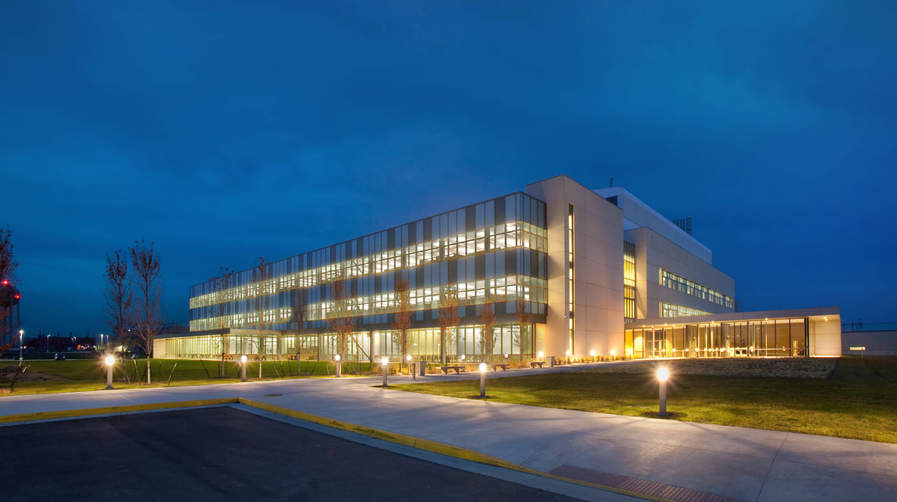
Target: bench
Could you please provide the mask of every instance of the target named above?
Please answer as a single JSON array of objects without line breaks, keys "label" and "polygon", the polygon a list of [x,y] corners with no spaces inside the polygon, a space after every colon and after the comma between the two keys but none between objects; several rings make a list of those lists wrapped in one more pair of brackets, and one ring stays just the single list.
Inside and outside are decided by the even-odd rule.
[{"label": "bench", "polygon": [[505,371],[509,368],[509,364],[505,363],[493,363],[495,364],[491,364],[493,371],[497,371],[499,367],[503,370],[501,371]]},{"label": "bench", "polygon": [[542,368],[545,363],[545,361],[532,361],[528,364],[530,364],[531,368],[535,368],[538,365],[539,368]]},{"label": "bench", "polygon": [[457,373],[455,374],[460,374],[460,372],[464,370],[464,366],[442,366],[439,368],[443,371],[444,375],[449,373],[449,371],[453,370]]}]

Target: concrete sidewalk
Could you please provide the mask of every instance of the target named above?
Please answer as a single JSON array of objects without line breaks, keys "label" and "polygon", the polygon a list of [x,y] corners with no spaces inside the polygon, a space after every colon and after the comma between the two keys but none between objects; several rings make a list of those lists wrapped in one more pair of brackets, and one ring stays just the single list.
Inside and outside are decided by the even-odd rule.
[{"label": "concrete sidewalk", "polygon": [[[778,432],[591,413],[441,397],[376,388],[381,378],[330,378],[187,387],[5,397],[0,400],[0,415],[209,399],[241,397],[338,420],[471,449],[536,470],[599,483],[607,479],[644,480],[744,500],[770,501],[867,500],[897,500],[897,445]],[[417,382],[473,378],[477,375],[418,378]],[[491,378],[523,375],[529,371],[490,373]],[[390,383],[411,383],[411,378],[390,376]]]}]

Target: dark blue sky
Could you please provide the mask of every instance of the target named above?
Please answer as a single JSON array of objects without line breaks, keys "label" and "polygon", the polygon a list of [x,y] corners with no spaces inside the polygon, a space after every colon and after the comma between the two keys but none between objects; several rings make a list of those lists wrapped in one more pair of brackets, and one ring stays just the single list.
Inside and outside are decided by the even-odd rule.
[{"label": "dark blue sky", "polygon": [[732,2],[433,2],[355,2],[11,1],[0,4],[0,224],[13,230],[26,331],[105,331],[102,277],[105,255],[144,237],[162,253],[165,316],[172,322],[188,322],[188,287],[216,275],[220,266],[248,269],[260,255],[272,261],[473,202],[524,189],[526,183],[564,173],[592,189],[607,186],[610,177],[670,219],[692,216],[695,236],[714,251],[714,264],[736,280],[736,297],[744,310],[840,305],[844,320],[895,321],[897,148],[897,2],[756,1],[733,7]]}]

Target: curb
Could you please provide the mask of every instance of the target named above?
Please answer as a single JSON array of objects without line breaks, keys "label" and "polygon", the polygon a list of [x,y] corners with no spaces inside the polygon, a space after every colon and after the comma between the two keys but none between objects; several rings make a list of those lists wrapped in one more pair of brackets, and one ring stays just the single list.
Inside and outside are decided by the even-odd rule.
[{"label": "curb", "polygon": [[227,398],[223,399],[198,400],[175,402],[106,407],[48,412],[37,412],[24,414],[0,416],[0,424],[12,424],[12,423],[74,418],[102,415],[177,409],[210,406],[216,406],[239,403],[239,398]]}]

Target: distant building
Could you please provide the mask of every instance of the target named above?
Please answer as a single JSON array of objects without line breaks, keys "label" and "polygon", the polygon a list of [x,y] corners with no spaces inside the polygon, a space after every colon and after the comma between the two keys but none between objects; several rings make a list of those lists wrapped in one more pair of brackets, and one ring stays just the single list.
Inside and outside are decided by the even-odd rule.
[{"label": "distant building", "polygon": [[[564,175],[527,185],[526,192],[513,193],[285,259],[237,273],[231,278],[214,278],[190,288],[190,332],[158,337],[155,346],[156,357],[219,357],[223,354],[274,357],[294,355],[301,346],[303,357],[329,359],[336,353],[337,339],[328,321],[335,316],[352,316],[356,322],[345,360],[371,360],[399,355],[392,336],[397,278],[408,277],[413,315],[408,352],[417,359],[441,360],[439,312],[446,293],[458,294],[460,322],[444,349],[447,360],[480,361],[485,355],[483,308],[489,302],[495,314],[493,355],[526,360],[546,356],[566,357],[614,356],[648,357],[833,356],[840,354],[840,320],[838,307],[746,313],[736,312],[734,280],[712,265],[712,251],[690,235],[691,220],[669,221],[623,188],[590,190]],[[352,299],[334,302],[332,284],[344,280]],[[518,305],[530,316],[522,323]]]}]

